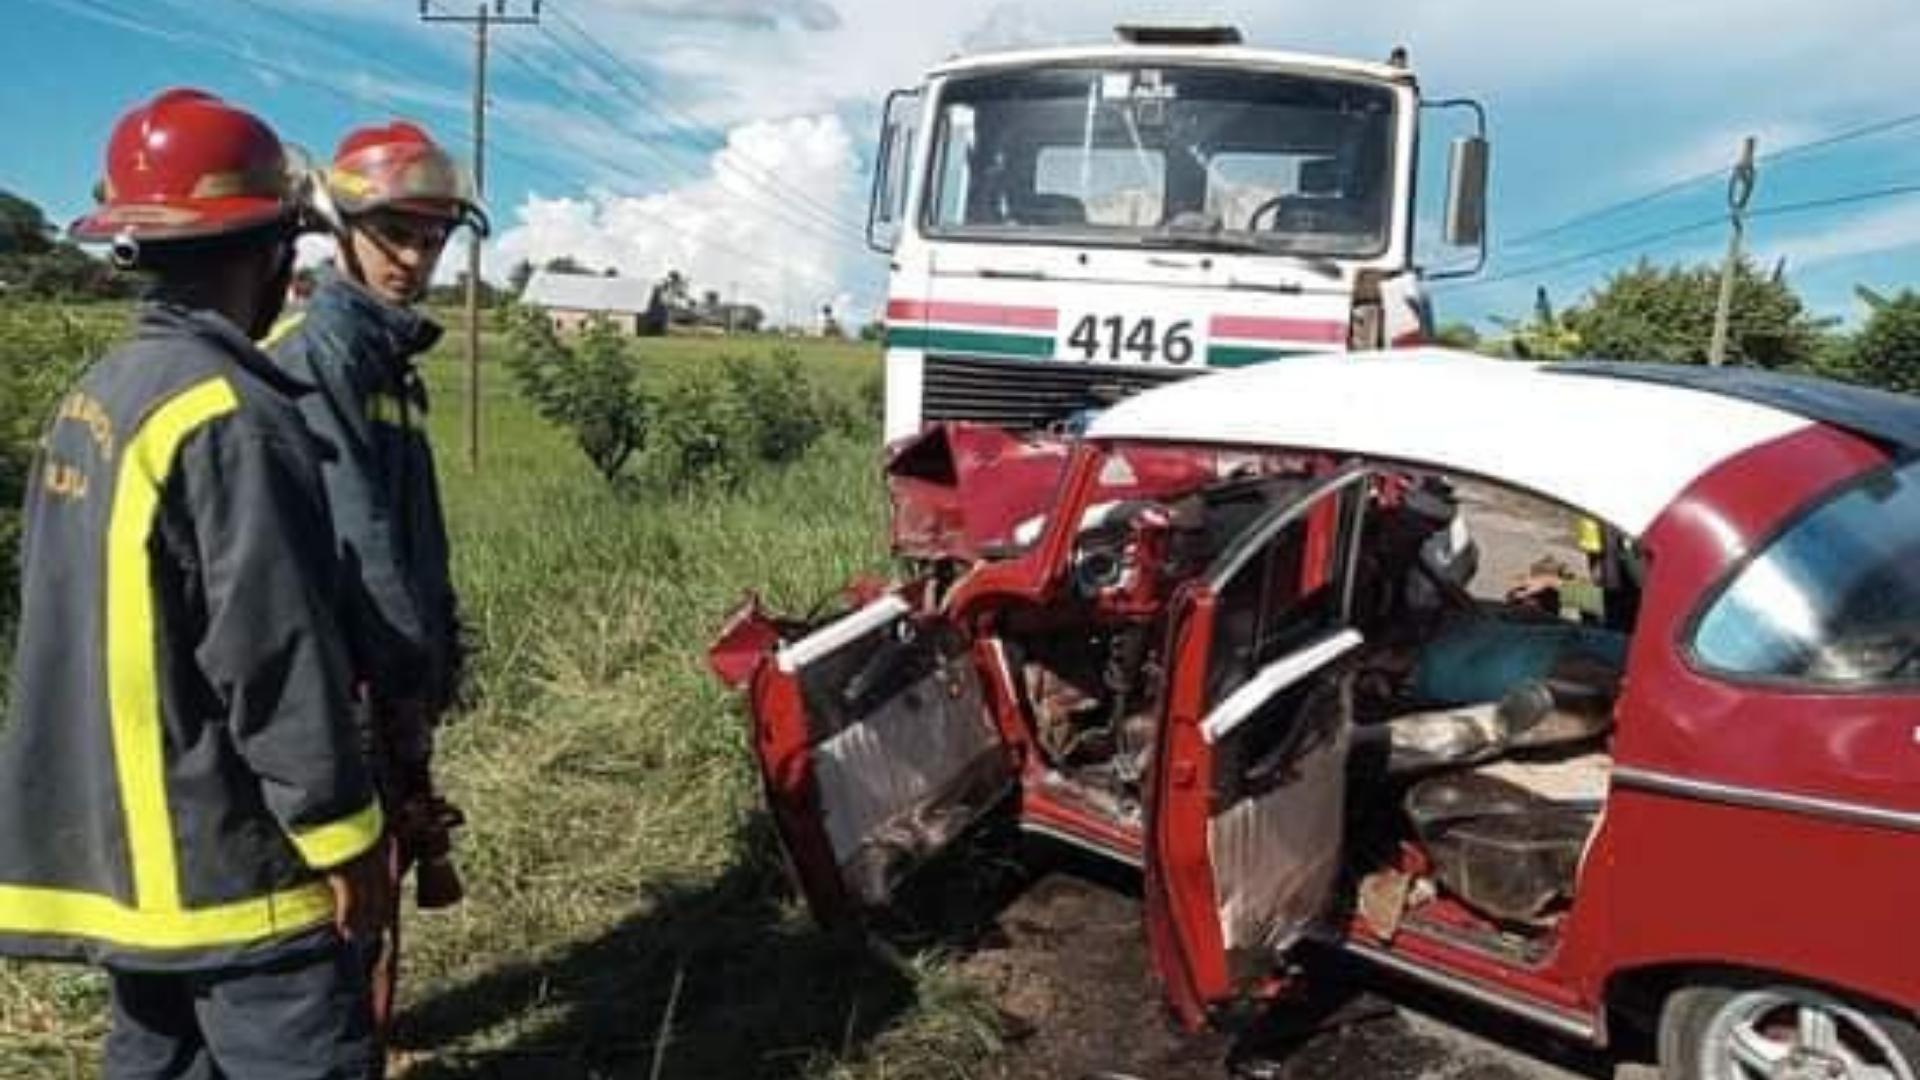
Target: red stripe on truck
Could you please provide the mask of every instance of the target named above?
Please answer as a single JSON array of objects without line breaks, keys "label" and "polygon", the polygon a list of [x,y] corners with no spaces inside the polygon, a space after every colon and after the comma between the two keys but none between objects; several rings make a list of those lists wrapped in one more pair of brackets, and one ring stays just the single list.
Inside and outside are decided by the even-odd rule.
[{"label": "red stripe on truck", "polygon": [[1283,318],[1221,315],[1210,319],[1211,336],[1229,339],[1344,344],[1347,340],[1348,328],[1345,322]]},{"label": "red stripe on truck", "polygon": [[887,321],[904,323],[927,322],[1053,331],[1058,325],[1058,313],[1056,309],[959,302],[936,301],[930,302],[894,299],[889,301],[886,311]]}]

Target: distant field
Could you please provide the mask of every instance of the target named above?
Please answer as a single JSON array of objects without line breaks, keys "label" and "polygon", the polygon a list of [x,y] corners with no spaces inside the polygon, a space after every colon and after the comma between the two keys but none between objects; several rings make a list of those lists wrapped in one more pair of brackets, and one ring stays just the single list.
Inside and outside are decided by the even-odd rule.
[{"label": "distant field", "polygon": [[[969,1075],[997,1046],[984,1004],[929,956],[884,964],[854,942],[819,933],[787,897],[763,820],[738,705],[705,672],[703,645],[746,586],[789,608],[805,608],[858,571],[884,568],[884,508],[873,441],[834,434],[793,467],[754,475],[739,491],[678,496],[608,489],[569,442],[519,403],[498,363],[486,363],[482,471],[470,475],[461,464],[461,336],[453,332],[428,367],[460,588],[478,643],[475,708],[443,733],[443,785],[471,818],[458,852],[470,899],[455,912],[411,918],[401,1044],[412,1058],[407,1077],[901,1077]],[[102,980],[86,972],[0,966],[0,1076],[92,1076],[105,998]],[[810,377],[850,392],[880,364],[876,348],[795,341]],[[643,372],[773,348],[778,339],[640,341]]]}]

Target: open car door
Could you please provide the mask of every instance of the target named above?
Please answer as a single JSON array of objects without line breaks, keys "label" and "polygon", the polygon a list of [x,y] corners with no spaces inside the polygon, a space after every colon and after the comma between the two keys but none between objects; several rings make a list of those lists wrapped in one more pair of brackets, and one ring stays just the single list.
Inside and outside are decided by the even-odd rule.
[{"label": "open car door", "polygon": [[1169,688],[1148,804],[1145,904],[1152,958],[1174,1011],[1190,1028],[1203,1025],[1209,1013],[1276,968],[1274,961],[1326,909],[1340,868],[1351,695],[1342,662],[1362,641],[1349,624],[1358,546],[1370,475],[1352,468],[1267,512],[1241,533],[1203,576],[1184,589],[1173,610]]},{"label": "open car door", "polygon": [[974,654],[937,617],[917,615],[903,592],[891,592],[780,647],[754,674],[750,694],[755,751],[779,835],[797,881],[817,919],[830,924],[887,902],[903,874],[961,834],[1013,785],[1016,776],[986,700]]}]

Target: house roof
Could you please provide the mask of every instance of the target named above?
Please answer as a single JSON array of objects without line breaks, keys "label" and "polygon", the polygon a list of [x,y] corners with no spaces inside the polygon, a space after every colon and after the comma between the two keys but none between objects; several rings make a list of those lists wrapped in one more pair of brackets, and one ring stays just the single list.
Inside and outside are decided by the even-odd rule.
[{"label": "house roof", "polygon": [[522,294],[521,302],[530,306],[610,313],[643,314],[649,307],[653,289],[653,284],[641,278],[617,277],[564,273],[541,270],[533,275]]},{"label": "house roof", "polygon": [[1323,449],[1418,464],[1505,481],[1560,500],[1638,536],[1672,500],[1708,470],[1738,453],[1804,429],[1815,421],[1785,407],[1691,387],[1629,378],[1567,377],[1553,373],[1551,365],[1492,359],[1432,347],[1384,353],[1304,356],[1174,383],[1124,401],[1096,419],[1089,437]]}]

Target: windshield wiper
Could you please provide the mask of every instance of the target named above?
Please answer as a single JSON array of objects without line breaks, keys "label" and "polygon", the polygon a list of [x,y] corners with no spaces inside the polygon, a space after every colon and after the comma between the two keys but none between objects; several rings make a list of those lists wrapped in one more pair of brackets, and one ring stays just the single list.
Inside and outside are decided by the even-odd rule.
[{"label": "windshield wiper", "polygon": [[1252,239],[1223,233],[1200,231],[1163,231],[1141,234],[1134,239],[1140,246],[1163,248],[1184,248],[1241,253],[1269,253],[1272,249]]}]

